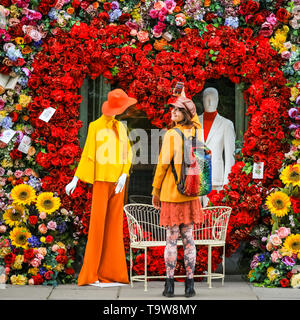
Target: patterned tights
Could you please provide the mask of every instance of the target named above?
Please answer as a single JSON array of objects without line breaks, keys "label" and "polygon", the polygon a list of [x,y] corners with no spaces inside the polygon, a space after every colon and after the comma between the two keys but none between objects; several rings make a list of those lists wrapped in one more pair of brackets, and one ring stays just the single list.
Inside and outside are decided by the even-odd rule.
[{"label": "patterned tights", "polygon": [[184,225],[186,224],[180,224],[179,226],[175,225],[171,227],[167,227],[167,234],[166,245],[164,255],[165,262],[166,268],[167,278],[173,278],[176,265],[177,261],[177,240],[180,232],[183,243],[184,249],[184,262],[187,275],[189,279],[193,278],[195,268],[196,258],[196,249],[195,245],[192,230],[193,232],[193,224]]}]

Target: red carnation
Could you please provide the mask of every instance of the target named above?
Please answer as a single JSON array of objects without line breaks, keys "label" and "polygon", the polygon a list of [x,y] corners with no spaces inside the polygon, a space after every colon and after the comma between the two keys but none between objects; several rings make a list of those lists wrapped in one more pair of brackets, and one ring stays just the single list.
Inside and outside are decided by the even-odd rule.
[{"label": "red carnation", "polygon": [[16,257],[17,256],[13,253],[9,253],[5,255],[4,260],[4,261],[6,265],[11,265],[14,261]]},{"label": "red carnation", "polygon": [[45,241],[47,242],[45,243],[52,243],[53,239],[54,238],[50,235],[47,236]]},{"label": "red carnation", "polygon": [[285,278],[280,280],[281,287],[289,287],[289,280]]},{"label": "red carnation", "polygon": [[65,268],[65,273],[69,275],[74,275],[75,273],[74,269],[72,268]]},{"label": "red carnation", "polygon": [[37,216],[29,216],[29,222],[31,225],[35,225],[36,224],[38,220]]},{"label": "red carnation", "polygon": [[24,259],[29,260],[31,260],[34,256],[34,251],[31,247],[30,249],[24,250]]}]

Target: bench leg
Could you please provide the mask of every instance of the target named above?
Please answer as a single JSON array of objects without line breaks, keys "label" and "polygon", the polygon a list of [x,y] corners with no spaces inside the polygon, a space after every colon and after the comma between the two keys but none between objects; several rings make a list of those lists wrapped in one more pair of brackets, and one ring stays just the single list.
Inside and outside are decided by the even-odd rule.
[{"label": "bench leg", "polygon": [[130,245],[130,281],[132,289],[133,287],[132,272],[133,264],[132,253],[132,249]]},{"label": "bench leg", "polygon": [[144,291],[147,291],[147,247],[145,247],[145,278],[144,287],[145,287]]},{"label": "bench leg", "polygon": [[212,288],[211,281],[211,247],[212,246],[208,245],[208,277],[207,281],[208,281],[209,288]]},{"label": "bench leg", "polygon": [[225,244],[223,247],[223,255],[222,260],[223,270],[222,285],[223,287],[224,285],[225,271]]}]

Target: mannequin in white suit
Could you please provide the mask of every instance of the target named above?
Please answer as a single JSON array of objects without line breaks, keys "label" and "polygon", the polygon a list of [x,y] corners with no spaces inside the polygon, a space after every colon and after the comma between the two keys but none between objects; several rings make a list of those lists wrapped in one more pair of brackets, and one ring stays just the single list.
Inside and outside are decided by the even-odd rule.
[{"label": "mannequin in white suit", "polygon": [[[235,161],[234,157],[235,149],[235,132],[233,122],[223,117],[217,113],[218,102],[219,100],[218,92],[215,88],[209,87],[203,91],[203,97],[204,113],[199,116],[199,120],[201,124],[202,128],[206,129],[206,132],[203,131],[204,142],[211,151],[212,153],[212,188],[215,190],[221,190],[224,185],[228,183],[228,176]],[[203,196],[203,205],[206,206],[208,202],[208,198]],[[223,157],[223,151],[224,153],[224,160]]]}]

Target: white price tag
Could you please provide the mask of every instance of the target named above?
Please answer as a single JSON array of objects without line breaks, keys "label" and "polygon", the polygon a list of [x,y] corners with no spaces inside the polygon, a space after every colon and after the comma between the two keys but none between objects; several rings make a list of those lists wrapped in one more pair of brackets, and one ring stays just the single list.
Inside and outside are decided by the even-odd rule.
[{"label": "white price tag", "polygon": [[6,129],[8,130],[5,130],[2,134],[0,138],[0,142],[1,141],[5,143],[8,144],[11,139],[12,139],[16,132],[17,131],[15,131],[11,129]]},{"label": "white price tag", "polygon": [[39,119],[44,120],[42,121],[48,122],[51,118],[55,112],[56,110],[55,108],[49,107],[45,109],[44,110],[39,117]]},{"label": "white price tag", "polygon": [[24,153],[27,154],[31,143],[31,138],[25,135],[24,135],[18,148],[19,151]]},{"label": "white price tag", "polygon": [[253,166],[253,171],[252,178],[255,179],[263,179],[264,169],[264,162],[257,162],[259,163],[254,163]]}]

